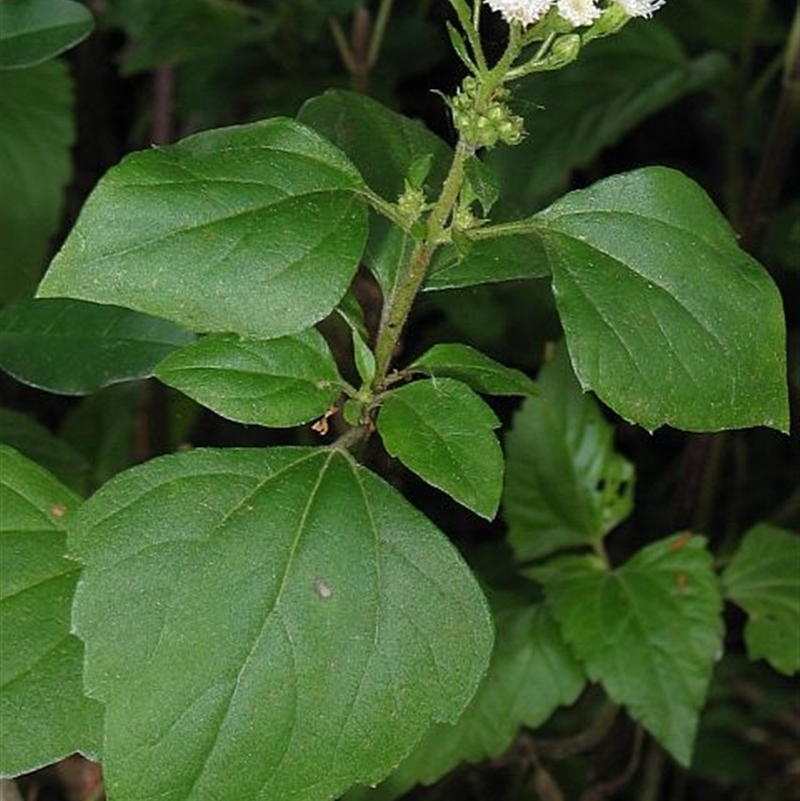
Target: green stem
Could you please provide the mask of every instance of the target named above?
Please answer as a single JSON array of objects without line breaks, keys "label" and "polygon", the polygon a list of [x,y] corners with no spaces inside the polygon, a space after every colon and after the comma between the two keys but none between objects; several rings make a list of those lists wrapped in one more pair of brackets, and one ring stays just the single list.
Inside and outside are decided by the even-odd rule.
[{"label": "green stem", "polygon": [[391,293],[385,300],[375,347],[376,370],[372,386],[373,392],[380,392],[384,386],[394,353],[416,297],[421,288],[434,253],[441,241],[445,227],[457,202],[464,179],[464,164],[470,153],[467,146],[459,139],[449,172],[439,197],[428,218],[426,234],[423,240],[418,242],[408,262],[400,274]]},{"label": "green stem", "polygon": [[393,0],[382,0],[376,18],[375,24],[370,42],[367,60],[367,66],[371,69],[375,64],[378,58],[393,5]]}]

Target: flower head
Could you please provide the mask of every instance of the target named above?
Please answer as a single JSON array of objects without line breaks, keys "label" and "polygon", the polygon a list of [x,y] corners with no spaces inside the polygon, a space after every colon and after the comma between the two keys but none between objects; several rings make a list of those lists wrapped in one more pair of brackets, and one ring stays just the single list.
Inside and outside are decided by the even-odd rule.
[{"label": "flower head", "polygon": [[619,4],[630,17],[648,17],[652,16],[653,12],[664,5],[667,0],[618,0]]},{"label": "flower head", "polygon": [[523,27],[531,25],[540,20],[557,0],[484,0],[492,10],[499,12],[508,23],[519,22]]},{"label": "flower head", "polygon": [[557,0],[557,7],[559,16],[566,20],[576,27],[589,25],[602,14],[601,9],[597,7],[594,0]]}]

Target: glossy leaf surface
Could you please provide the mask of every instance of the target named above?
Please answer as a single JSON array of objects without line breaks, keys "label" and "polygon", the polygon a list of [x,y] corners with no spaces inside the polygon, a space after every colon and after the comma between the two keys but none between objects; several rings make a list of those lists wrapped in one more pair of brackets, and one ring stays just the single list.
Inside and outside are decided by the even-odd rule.
[{"label": "glossy leaf surface", "polygon": [[366,212],[356,193],[362,185],[360,176],[343,154],[311,130],[289,119],[275,119],[196,134],[177,144],[130,155],[106,174],[90,197],[62,250],[58,253],[40,287],[41,296],[64,296],[127,307],[166,318],[197,332],[231,332],[255,338],[270,338],[301,331],[328,315],[344,294],[361,258],[366,234]]},{"label": "glossy leaf surface", "polygon": [[326,342],[314,328],[295,335],[269,340],[249,340],[233,335],[209,335],[193,345],[175,352],[166,358],[157,368],[155,374],[161,380],[226,418],[240,422],[278,427],[299,425],[322,415],[332,404],[339,393],[341,381]]},{"label": "glossy leaf surface", "polygon": [[537,383],[540,395],[526,400],[514,417],[512,427],[506,437],[506,475],[503,502],[505,519],[509,527],[508,539],[520,561],[539,558],[559,549],[589,544],[600,539],[630,514],[633,506],[634,467],[613,449],[613,426],[605,421],[594,399],[580,390],[562,345],[555,357],[541,369]]},{"label": "glossy leaf surface", "polygon": [[491,621],[486,603],[472,575],[448,540],[388,485],[339,451],[317,448],[284,448],[264,450],[195,451],[157,459],[114,478],[86,503],[69,534],[70,553],[86,566],[75,601],[74,626],[87,644],[85,679],[88,692],[106,702],[105,775],[111,800],[143,801],[158,797],[197,801],[213,796],[270,801],[315,801],[335,797],[353,784],[378,782],[404,757],[434,720],[455,720],[475,692],[493,647]]},{"label": "glossy leaf surface", "polygon": [[530,573],[543,581],[547,598],[566,638],[592,680],[600,682],[612,700],[628,709],[680,764],[689,765],[700,710],[704,704],[714,664],[722,649],[721,595],[704,539],[682,535],[647,545],[618,570],[606,571],[592,557],[564,557]]},{"label": "glossy leaf surface", "polygon": [[0,366],[20,381],[51,392],[72,395],[87,394],[113,383],[150,376],[156,364],[173,350],[191,342],[195,337],[171,322],[119,307],[98,305],[81,301],[54,298],[25,300],[3,308],[0,312]]},{"label": "glossy leaf surface", "polygon": [[780,294],[765,270],[738,246],[734,233],[702,189],[681,174],[665,168],[648,168],[606,179],[584,190],[574,191],[531,219],[541,230],[552,268],[554,292],[575,371],[583,389],[590,389],[622,416],[651,430],[665,424],[688,430],[715,430],[762,425],[788,431],[784,319]]},{"label": "glossy leaf surface", "polygon": [[448,377],[458,379],[479,393],[499,395],[535,395],[537,391],[536,384],[522,372],[505,366],[468,345],[457,343],[441,343],[433,346],[415,361],[408,369],[422,372],[433,377]]},{"label": "glossy leaf surface", "polygon": [[4,445],[0,448],[0,648],[2,655],[0,670],[0,775],[15,775],[50,763],[77,751],[98,755],[102,731],[102,706],[84,696],[82,686],[83,645],[70,632],[70,615],[74,589],[79,577],[79,565],[65,559],[65,525],[82,501],[39,466]]},{"label": "glossy leaf surface", "polygon": [[502,451],[493,430],[501,425],[493,411],[464,383],[448,378],[416,381],[393,391],[382,405],[377,421],[377,427],[387,451],[428,483],[440,489],[477,514],[487,519],[493,518],[499,505],[503,471]]},{"label": "glossy leaf surface", "polygon": [[34,66],[55,56],[73,46],[89,35],[94,25],[91,13],[84,4],[70,0],[48,0],[47,4],[35,0],[17,0],[0,3],[0,69]]},{"label": "glossy leaf surface", "polygon": [[[52,235],[58,226],[63,200],[63,192],[71,172],[70,151],[74,136],[72,113],[72,86],[66,65],[60,61],[52,61],[33,68],[21,70],[0,70],[0,206],[0,302],[5,303],[15,297],[32,294],[44,268]],[[13,4],[1,3],[0,10]]]},{"label": "glossy leaf surface", "polygon": [[797,533],[762,523],[748,531],[733,559],[724,572],[723,579],[727,597],[747,612],[748,621],[745,627],[745,639],[751,659],[766,659],[773,667],[786,675],[790,675],[800,670],[800,537]]}]

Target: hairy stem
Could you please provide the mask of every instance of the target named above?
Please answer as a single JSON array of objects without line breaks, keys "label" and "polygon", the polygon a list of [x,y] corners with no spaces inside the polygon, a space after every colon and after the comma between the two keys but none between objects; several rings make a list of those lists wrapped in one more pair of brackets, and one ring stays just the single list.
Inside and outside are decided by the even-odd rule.
[{"label": "hairy stem", "polygon": [[443,186],[442,191],[428,218],[425,236],[416,246],[408,262],[397,278],[392,292],[385,300],[375,348],[376,371],[372,385],[373,391],[380,392],[384,387],[387,374],[391,365],[392,358],[411,310],[414,301],[421,288],[436,249],[441,243],[443,233],[457,201],[464,179],[464,163],[470,154],[466,145],[459,140],[450,170]]}]

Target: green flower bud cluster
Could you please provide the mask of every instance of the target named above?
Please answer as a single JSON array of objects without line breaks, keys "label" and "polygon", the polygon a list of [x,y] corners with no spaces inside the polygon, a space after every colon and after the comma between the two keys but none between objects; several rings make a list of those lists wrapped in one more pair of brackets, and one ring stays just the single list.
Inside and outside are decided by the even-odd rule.
[{"label": "green flower bud cluster", "polygon": [[523,117],[513,114],[506,101],[510,98],[510,91],[503,87],[498,88],[486,103],[479,103],[479,81],[475,78],[469,75],[463,82],[457,93],[449,102],[455,126],[466,143],[477,149],[494,147],[499,141],[512,146],[520,143],[525,136]]},{"label": "green flower bud cluster", "polygon": [[426,205],[426,198],[423,190],[413,187],[406,179],[404,192],[399,198],[397,204],[398,210],[405,221],[409,225],[417,220],[425,209]]}]

